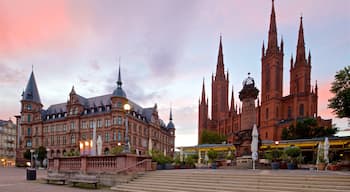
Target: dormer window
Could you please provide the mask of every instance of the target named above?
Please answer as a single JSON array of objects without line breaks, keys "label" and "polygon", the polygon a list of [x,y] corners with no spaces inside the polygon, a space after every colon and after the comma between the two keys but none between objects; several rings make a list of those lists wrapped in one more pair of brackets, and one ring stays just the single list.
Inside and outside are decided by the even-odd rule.
[{"label": "dormer window", "polygon": [[110,106],[107,106],[107,111],[110,111]]},{"label": "dormer window", "polygon": [[88,112],[87,109],[85,109],[84,112],[85,116]]},{"label": "dormer window", "polygon": [[67,117],[67,113],[65,111],[64,116],[65,117]]},{"label": "dormer window", "polygon": [[100,107],[99,108],[99,112],[102,112],[102,109],[104,108]]},{"label": "dormer window", "polygon": [[46,119],[49,120],[49,115],[48,116],[47,114]]},{"label": "dormer window", "polygon": [[55,115],[54,114],[52,118],[55,119]]},{"label": "dormer window", "polygon": [[91,113],[94,113],[95,111],[95,109],[93,107],[91,110]]}]

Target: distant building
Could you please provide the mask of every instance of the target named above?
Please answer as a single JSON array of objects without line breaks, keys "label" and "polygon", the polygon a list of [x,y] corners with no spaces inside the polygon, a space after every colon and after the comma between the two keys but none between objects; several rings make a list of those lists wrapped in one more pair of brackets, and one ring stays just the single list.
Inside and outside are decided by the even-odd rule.
[{"label": "distant building", "polygon": [[16,152],[15,154],[16,144],[16,125],[10,120],[7,121],[1,120],[0,121],[0,166],[13,166],[15,163],[15,158]]},{"label": "distant building", "polygon": [[250,153],[249,142],[250,144],[252,126],[254,123],[258,125],[260,140],[280,140],[283,128],[288,127],[292,124],[296,124],[297,120],[308,118],[315,118],[320,125],[326,127],[332,127],[332,120],[324,120],[317,114],[318,104],[318,87],[316,82],[314,86],[311,86],[311,52],[306,58],[302,17],[300,18],[300,22],[296,54],[295,61],[293,56],[290,61],[290,90],[288,95],[283,96],[283,61],[284,53],[282,39],[279,45],[277,38],[277,29],[274,5],[272,0],[272,9],[270,19],[267,48],[262,44],[261,69],[261,102],[257,100],[259,91],[255,86],[254,79],[249,76],[243,83],[243,87],[239,94],[239,98],[242,102],[242,106],[237,107],[232,89],[231,103],[229,107],[229,76],[228,71],[225,75],[222,43],[222,39],[220,38],[218,58],[216,68],[216,73],[212,77],[212,95],[211,118],[209,118],[208,111],[208,102],[203,81],[202,95],[199,101],[198,128],[199,145],[201,143],[200,139],[203,131],[208,130],[227,136],[229,143],[234,143],[239,153],[238,154],[245,154]]},{"label": "distant building", "polygon": [[[147,154],[148,149],[158,150],[172,156],[174,151],[175,127],[172,117],[172,112],[170,109],[170,116],[168,125],[159,118],[156,103],[154,107],[144,108],[129,99],[122,87],[120,68],[119,71],[116,89],[110,94],[90,98],[86,98],[76,93],[74,86],[69,94],[69,98],[67,102],[52,105],[44,109],[40,99],[39,93],[34,76],[34,72],[31,73],[27,86],[22,96],[21,105],[21,115],[17,117],[19,133],[19,144],[17,150],[17,162],[24,163],[23,153],[29,149],[35,149],[42,145],[49,150],[48,157],[60,157],[72,152],[76,153],[79,152],[80,142],[91,141],[93,134],[93,129],[96,128],[96,134],[102,138],[102,146],[103,154],[108,155],[113,147],[125,145],[125,132],[126,128],[125,117],[128,116],[128,137],[131,148],[140,154]],[[123,107],[127,103],[132,107],[128,114]]]}]

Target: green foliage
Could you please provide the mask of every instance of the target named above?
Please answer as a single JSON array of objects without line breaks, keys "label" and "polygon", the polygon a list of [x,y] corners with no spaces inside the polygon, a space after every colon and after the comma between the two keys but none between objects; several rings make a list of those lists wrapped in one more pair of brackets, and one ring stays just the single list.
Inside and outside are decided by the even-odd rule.
[{"label": "green foliage", "polygon": [[117,147],[113,147],[111,150],[111,154],[113,155],[117,155],[122,153],[123,151],[123,147],[121,146],[115,146]]},{"label": "green foliage", "polygon": [[31,160],[31,154],[29,149],[28,149],[23,153],[23,157],[28,160]]},{"label": "green foliage", "polygon": [[191,155],[187,156],[187,158],[185,160],[185,165],[187,165],[191,166],[195,165],[195,161],[193,157],[193,155]]},{"label": "green foliage", "polygon": [[38,158],[36,158],[40,161],[43,161],[47,156],[47,152],[45,147],[41,146],[37,149],[36,149],[35,153],[39,154],[38,155]]},{"label": "green foliage", "polygon": [[158,164],[162,164],[171,163],[173,162],[173,159],[169,156],[164,156],[164,154],[158,151],[154,150],[153,152],[152,150],[152,161],[154,161],[158,163]]},{"label": "green foliage", "polygon": [[272,149],[274,150],[269,150],[265,152],[264,156],[267,160],[268,159],[273,162],[280,160],[283,153],[283,151],[278,149]]},{"label": "green foliage", "polygon": [[207,153],[209,160],[212,162],[216,160],[218,155],[217,152],[212,149],[210,149]]},{"label": "green foliage", "polygon": [[346,66],[341,70],[337,72],[335,76],[335,80],[332,82],[332,86],[330,90],[334,95],[334,97],[330,99],[329,98],[329,103],[328,107],[332,109],[335,114],[340,118],[350,118],[350,66]]},{"label": "green foliage", "polygon": [[225,141],[226,141],[227,138],[224,136],[222,136],[216,133],[217,132],[213,132],[205,130],[202,133],[200,140],[200,144],[219,144]]},{"label": "green foliage", "polygon": [[298,147],[293,146],[285,148],[284,153],[285,151],[286,155],[292,158],[295,158],[299,156],[301,152],[300,148]]},{"label": "green foliage", "polygon": [[321,137],[330,136],[334,135],[337,131],[337,128],[333,127],[328,128],[322,127],[317,125],[317,120],[313,118],[305,118],[307,119],[299,120],[296,125],[297,126],[291,125],[290,124],[289,128],[284,128],[282,131],[282,137],[281,135],[282,140],[301,139],[310,138]]},{"label": "green foliage", "polygon": [[64,156],[74,157],[75,156],[80,156],[80,152],[78,151],[71,151],[67,152]]}]

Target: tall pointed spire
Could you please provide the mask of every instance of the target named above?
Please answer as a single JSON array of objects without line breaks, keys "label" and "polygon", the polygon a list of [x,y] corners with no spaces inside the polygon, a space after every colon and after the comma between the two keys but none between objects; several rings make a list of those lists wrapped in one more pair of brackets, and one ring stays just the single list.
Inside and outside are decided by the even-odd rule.
[{"label": "tall pointed spire", "polygon": [[172,113],[172,108],[171,106],[170,111],[169,120],[172,121],[173,120]]},{"label": "tall pointed spire", "polygon": [[272,0],[272,9],[270,19],[269,34],[268,39],[268,43],[267,52],[273,52],[278,51],[277,33],[276,20],[274,4],[274,0]]},{"label": "tall pointed spire", "polygon": [[297,48],[296,59],[296,64],[298,64],[298,63],[300,64],[302,63],[307,64],[303,62],[306,60],[305,59],[305,44],[304,40],[303,23],[303,18],[301,15],[300,20],[300,24],[298,38]]},{"label": "tall pointed spire", "polygon": [[174,129],[175,127],[174,123],[173,123],[172,108],[173,107],[170,107],[169,122],[167,126],[168,129]]},{"label": "tall pointed spire", "polygon": [[206,101],[205,90],[205,79],[203,78],[202,92],[201,102],[205,102]]},{"label": "tall pointed spire", "polygon": [[234,87],[232,86],[231,100],[231,102],[230,111],[234,111],[235,110],[234,107]]},{"label": "tall pointed spire", "polygon": [[118,87],[120,86],[121,87],[122,86],[121,75],[120,69],[120,65],[119,64],[118,75],[118,79],[117,83]]},{"label": "tall pointed spire", "polygon": [[126,99],[126,94],[122,88],[121,72],[120,67],[120,63],[119,65],[118,74],[117,87],[113,92],[113,96],[125,97]]},{"label": "tall pointed spire", "polygon": [[225,77],[224,70],[223,52],[222,43],[222,36],[220,35],[219,49],[218,54],[217,66],[216,73],[216,78],[220,78],[221,79]]},{"label": "tall pointed spire", "polygon": [[32,101],[41,104],[40,96],[39,93],[35,79],[33,68],[32,66],[32,71],[28,82],[25,91],[24,90],[23,95],[22,99],[25,100]]}]

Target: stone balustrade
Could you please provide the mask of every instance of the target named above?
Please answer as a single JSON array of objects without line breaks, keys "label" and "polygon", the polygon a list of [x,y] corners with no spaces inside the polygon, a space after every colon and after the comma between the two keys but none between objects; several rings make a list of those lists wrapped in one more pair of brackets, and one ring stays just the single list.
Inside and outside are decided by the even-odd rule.
[{"label": "stone balustrade", "polygon": [[69,172],[92,173],[117,173],[121,171],[147,171],[151,170],[151,158],[147,156],[138,156],[134,154],[121,154],[123,155],[109,156],[91,156],[69,157],[56,157],[49,159],[48,169],[52,171],[61,172]]}]

